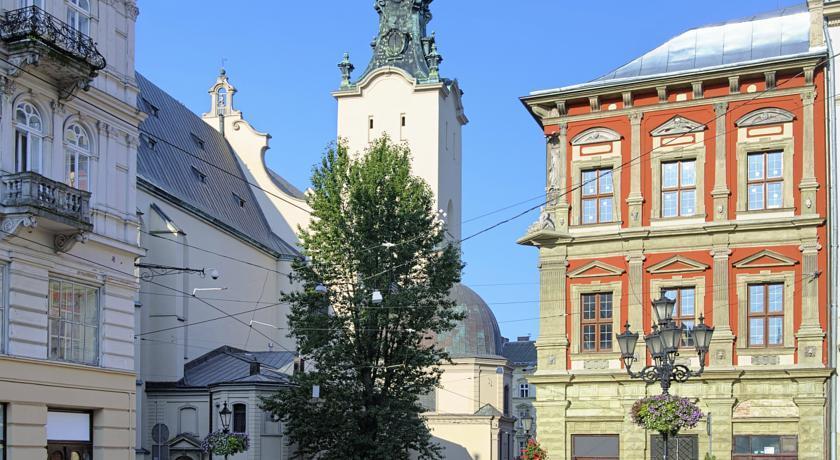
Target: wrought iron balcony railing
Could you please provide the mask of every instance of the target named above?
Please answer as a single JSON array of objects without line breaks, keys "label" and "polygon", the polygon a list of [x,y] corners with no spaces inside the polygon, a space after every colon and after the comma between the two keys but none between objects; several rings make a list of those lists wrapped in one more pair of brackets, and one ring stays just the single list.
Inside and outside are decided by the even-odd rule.
[{"label": "wrought iron balcony railing", "polygon": [[52,220],[83,230],[88,230],[92,228],[90,208],[90,192],[76,189],[63,183],[46,178],[35,172],[22,172],[0,176],[0,205],[4,206],[3,212],[7,214],[19,214],[23,213],[36,215]]},{"label": "wrought iron balcony railing", "polygon": [[104,69],[106,65],[105,57],[97,50],[95,42],[88,36],[78,31],[68,24],[38,7],[30,6],[5,12],[0,18],[0,40],[9,43],[31,40],[39,41],[53,50],[70,57],[83,61],[91,67],[92,73]]}]

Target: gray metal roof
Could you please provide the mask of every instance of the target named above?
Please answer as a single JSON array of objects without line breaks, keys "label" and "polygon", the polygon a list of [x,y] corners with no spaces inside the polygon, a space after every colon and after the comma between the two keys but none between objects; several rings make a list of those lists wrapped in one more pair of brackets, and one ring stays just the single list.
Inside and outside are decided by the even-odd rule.
[{"label": "gray metal roof", "polygon": [[[145,182],[191,209],[200,212],[221,227],[235,232],[251,241],[283,256],[295,256],[299,254],[295,248],[273,233],[241,168],[234,152],[222,135],[170,95],[137,72],[136,76],[140,91],[138,108],[150,114],[140,126],[143,138],[138,149],[138,178],[141,183]],[[241,197],[245,201],[242,206],[237,197]]]},{"label": "gray metal roof", "polygon": [[537,360],[537,354],[534,341],[517,341],[513,342],[507,342],[503,344],[502,355],[515,365],[530,364],[536,364]]},{"label": "gray metal roof", "polygon": [[590,82],[551,90],[539,91],[532,94],[580,88],[673,73],[710,69],[797,55],[812,51],[809,44],[810,16],[807,6],[804,2],[798,5],[754,16],[692,29],[673,38],[654,49],[618,68]]},{"label": "gray metal roof", "polygon": [[[249,352],[227,346],[223,346],[189,362],[184,367],[184,377],[172,385],[178,387],[204,387],[220,384],[251,383],[272,383],[285,384],[289,382],[289,376],[280,370],[290,366],[295,358],[295,354],[287,351],[255,352]],[[260,363],[260,374],[250,375],[250,361],[256,361]]]},{"label": "gray metal roof", "polygon": [[478,294],[468,287],[460,283],[454,285],[450,293],[450,298],[455,301],[457,311],[465,313],[465,318],[457,323],[453,329],[436,337],[437,344],[442,347],[453,357],[501,357],[502,339],[499,327],[495,316],[490,308]]},{"label": "gray metal roof", "polygon": [[304,193],[302,192],[287,180],[271,169],[265,166],[266,171],[267,171],[272,182],[286,194],[299,199],[305,199]]}]

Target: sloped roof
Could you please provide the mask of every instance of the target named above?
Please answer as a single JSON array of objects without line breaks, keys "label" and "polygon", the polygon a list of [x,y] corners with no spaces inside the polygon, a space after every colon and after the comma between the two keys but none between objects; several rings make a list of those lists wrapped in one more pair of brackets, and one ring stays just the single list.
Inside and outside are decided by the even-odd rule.
[{"label": "sloped roof", "polygon": [[514,342],[507,342],[503,344],[502,355],[512,363],[521,365],[526,364],[536,364],[537,360],[537,354],[534,341],[516,341]]},{"label": "sloped roof", "polygon": [[[177,382],[165,382],[151,387],[180,387],[187,388],[204,387],[220,384],[243,383],[266,383],[289,384],[289,376],[280,370],[290,366],[294,362],[295,354],[287,351],[249,352],[229,346],[222,346],[187,363],[184,367],[184,377]],[[251,375],[251,364],[255,361],[260,363],[260,374]]]},{"label": "sloped roof", "polygon": [[502,348],[502,339],[498,323],[491,309],[477,293],[465,285],[459,283],[454,285],[450,293],[450,298],[455,301],[457,311],[465,314],[465,318],[457,323],[450,331],[437,335],[436,342],[447,351],[451,357],[500,357]]},{"label": "sloped roof", "polygon": [[[197,211],[213,221],[217,225],[234,232],[282,257],[293,257],[299,254],[294,247],[273,233],[241,168],[234,152],[222,135],[182,104],[138,72],[136,76],[140,91],[137,108],[150,114],[140,127],[143,139],[138,148],[138,180],[159,190],[192,210]],[[243,206],[237,196],[244,200]]]},{"label": "sloped roof", "polygon": [[824,52],[824,48],[810,49],[810,15],[806,3],[798,5],[745,18],[700,27],[683,32],[643,55],[590,82],[551,90],[537,91],[532,94],[598,86],[656,76],[726,67],[816,52]]}]

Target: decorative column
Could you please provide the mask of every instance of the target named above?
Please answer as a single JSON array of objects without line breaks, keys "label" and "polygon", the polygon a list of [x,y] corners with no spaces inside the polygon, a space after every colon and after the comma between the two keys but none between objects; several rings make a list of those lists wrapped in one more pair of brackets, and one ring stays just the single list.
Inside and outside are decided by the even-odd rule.
[{"label": "decorative column", "polygon": [[822,367],[822,346],[825,335],[819,323],[819,304],[818,300],[820,275],[818,264],[818,253],[822,246],[815,239],[803,241],[800,247],[802,254],[802,282],[801,286],[802,296],[802,319],[800,327],[796,334],[798,341],[798,362],[799,366]]},{"label": "decorative column", "polygon": [[630,160],[631,164],[630,179],[630,191],[628,195],[627,201],[629,209],[629,227],[640,227],[642,224],[642,206],[644,201],[641,189],[641,122],[644,114],[640,111],[634,111],[629,114],[631,126],[631,145]]},{"label": "decorative column", "polygon": [[[536,345],[538,356],[538,368],[540,372],[554,373],[567,371],[567,352],[569,345],[566,327],[566,285],[567,261],[564,256],[550,255],[541,255],[540,274],[540,336],[537,341]],[[542,253],[552,249],[541,249]]]},{"label": "decorative column", "polygon": [[794,387],[795,395],[792,399],[799,411],[798,434],[798,449],[801,459],[826,459],[826,416],[825,407],[827,396],[824,391],[826,380],[831,372],[827,370],[810,378],[798,378]]},{"label": "decorative column", "polygon": [[[629,292],[628,299],[628,321],[634,329],[644,330],[643,309],[648,303],[643,296],[646,291],[644,287],[643,266],[645,258],[641,250],[631,250],[626,257],[628,264],[628,288]],[[637,345],[636,350],[645,350],[644,338],[644,334],[640,334]],[[639,357],[639,362],[644,362],[644,351],[642,351]]]},{"label": "decorative column", "polygon": [[730,323],[729,282],[729,257],[732,251],[724,244],[716,244],[710,254],[713,258],[713,315],[711,323],[716,327],[709,350],[710,368],[733,368],[733,363],[732,351],[734,339]]},{"label": "decorative column", "polygon": [[569,200],[567,186],[567,122],[559,125],[560,129],[558,133],[547,138],[547,178],[546,191],[548,204],[547,205],[553,218],[556,231],[566,233],[568,229],[568,222]]},{"label": "decorative column", "polygon": [[[815,176],[814,153],[815,142],[814,129],[814,106],[816,94],[815,89],[810,89],[801,94],[803,115],[802,158],[802,179],[799,185],[801,196],[800,210],[803,215],[813,215],[817,213],[816,206],[816,192],[819,187],[819,184]],[[809,68],[805,70],[806,75],[806,79],[813,83],[813,68]]]},{"label": "decorative column", "polygon": [[728,203],[730,192],[727,183],[727,164],[726,160],[727,140],[727,128],[726,117],[728,106],[727,102],[715,103],[716,120],[715,129],[715,183],[711,193],[714,202],[713,217],[713,221],[723,221],[728,220]]}]

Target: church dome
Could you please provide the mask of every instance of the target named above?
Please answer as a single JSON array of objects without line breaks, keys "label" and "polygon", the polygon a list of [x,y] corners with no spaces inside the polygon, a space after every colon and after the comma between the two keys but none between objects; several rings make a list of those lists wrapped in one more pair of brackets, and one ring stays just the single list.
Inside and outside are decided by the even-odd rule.
[{"label": "church dome", "polygon": [[465,314],[465,318],[457,322],[452,330],[437,335],[436,343],[445,349],[451,357],[501,357],[502,345],[503,341],[497,321],[494,314],[484,300],[474,291],[465,285],[459,283],[454,285],[450,293],[450,298],[456,302],[456,310]]}]

